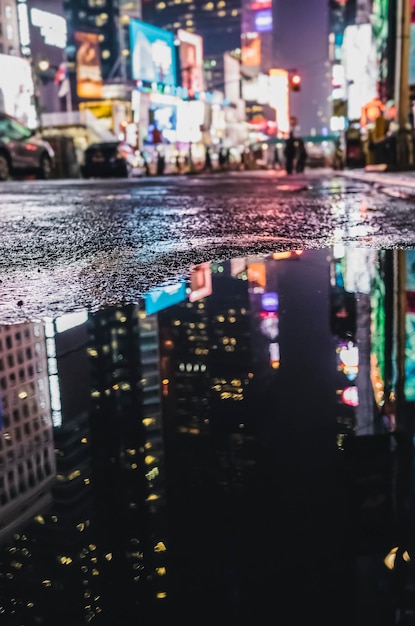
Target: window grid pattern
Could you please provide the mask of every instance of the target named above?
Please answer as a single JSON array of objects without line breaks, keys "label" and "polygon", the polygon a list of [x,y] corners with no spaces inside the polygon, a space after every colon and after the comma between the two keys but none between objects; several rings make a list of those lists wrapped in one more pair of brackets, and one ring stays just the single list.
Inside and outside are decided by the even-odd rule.
[{"label": "window grid pattern", "polygon": [[17,510],[22,506],[47,484],[55,476],[55,461],[48,379],[45,339],[43,326],[39,324],[24,323],[10,326],[0,326],[0,395],[2,422],[0,433],[0,506],[2,511],[3,525],[7,522],[7,512],[12,509]]}]

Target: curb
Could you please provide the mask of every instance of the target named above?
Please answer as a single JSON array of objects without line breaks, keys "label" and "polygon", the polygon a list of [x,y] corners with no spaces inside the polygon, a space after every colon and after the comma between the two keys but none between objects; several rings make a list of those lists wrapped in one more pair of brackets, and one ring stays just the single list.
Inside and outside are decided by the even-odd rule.
[{"label": "curb", "polygon": [[337,171],[336,174],[349,178],[350,178],[373,184],[378,184],[383,186],[406,187],[415,189],[415,176],[411,177],[400,174],[397,172],[370,172],[363,170],[359,170]]}]

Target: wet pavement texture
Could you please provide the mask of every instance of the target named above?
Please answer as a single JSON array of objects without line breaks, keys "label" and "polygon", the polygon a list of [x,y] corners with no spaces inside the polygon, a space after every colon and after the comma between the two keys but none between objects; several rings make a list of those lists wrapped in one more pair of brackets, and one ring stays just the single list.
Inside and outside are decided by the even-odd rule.
[{"label": "wet pavement texture", "polygon": [[135,303],[148,288],[182,277],[193,264],[280,249],[309,249],[327,246],[335,240],[381,248],[405,247],[413,244],[415,222],[410,195],[391,197],[386,186],[350,179],[329,171],[309,171],[303,176],[284,177],[280,172],[268,170],[197,176],[176,176],[131,180],[59,181],[23,181],[2,183],[0,218],[2,253],[0,257],[0,320],[7,322],[54,316],[82,307],[97,310],[103,306],[125,302]]},{"label": "wet pavement texture", "polygon": [[[90,311],[83,309],[46,320],[0,325],[0,623],[10,626],[157,625],[180,622],[183,626],[270,623],[352,626],[410,624],[415,606],[413,556],[415,531],[412,423],[415,399],[414,300],[415,251],[377,249],[335,242],[319,249],[277,251],[200,264],[177,282],[151,289],[134,304],[119,304]],[[405,340],[400,329],[402,311],[396,305],[397,275],[404,266],[408,306],[404,312]]]}]

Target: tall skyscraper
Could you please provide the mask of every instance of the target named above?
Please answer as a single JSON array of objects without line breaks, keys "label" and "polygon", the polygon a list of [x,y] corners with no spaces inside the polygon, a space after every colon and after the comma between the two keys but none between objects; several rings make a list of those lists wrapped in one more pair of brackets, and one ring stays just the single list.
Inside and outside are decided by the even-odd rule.
[{"label": "tall skyscraper", "polygon": [[163,0],[144,0],[142,8],[143,21],[171,31],[175,31],[180,28],[199,35],[203,37],[205,56],[215,56],[239,48],[241,44],[241,0],[218,0],[214,2],[207,0],[205,2],[197,3],[188,0],[178,3],[168,3]]},{"label": "tall skyscraper", "polygon": [[275,47],[274,51],[276,66],[289,71],[295,70],[301,77],[301,92],[291,94],[290,103],[291,115],[297,117],[297,133],[302,135],[319,134],[329,131],[331,111],[329,106],[330,84],[330,71],[328,59],[329,41],[329,7],[328,0],[293,0],[289,2],[282,0],[274,0],[274,37]]}]

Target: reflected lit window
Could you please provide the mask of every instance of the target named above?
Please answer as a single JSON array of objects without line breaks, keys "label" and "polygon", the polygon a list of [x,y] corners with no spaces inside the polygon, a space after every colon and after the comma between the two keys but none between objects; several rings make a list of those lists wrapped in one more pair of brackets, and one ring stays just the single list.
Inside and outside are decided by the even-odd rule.
[{"label": "reflected lit window", "polygon": [[104,13],[99,14],[101,15],[96,16],[95,21],[96,26],[100,27],[104,26],[107,22],[109,17],[108,14]]}]

